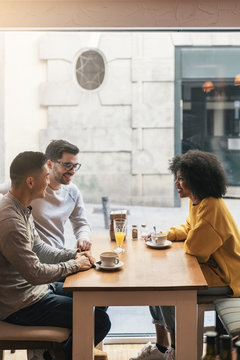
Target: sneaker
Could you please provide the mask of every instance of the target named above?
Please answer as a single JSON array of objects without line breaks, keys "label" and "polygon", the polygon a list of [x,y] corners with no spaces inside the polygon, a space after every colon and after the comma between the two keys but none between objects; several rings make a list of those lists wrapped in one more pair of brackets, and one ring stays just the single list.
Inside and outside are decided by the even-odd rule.
[{"label": "sneaker", "polygon": [[46,360],[55,360],[54,356],[53,358],[52,356],[48,350],[47,350],[43,352],[43,359]]},{"label": "sneaker", "polygon": [[169,347],[165,353],[164,355],[167,357],[164,359],[169,360],[175,360],[175,350],[171,347]]},{"label": "sneaker", "polygon": [[[151,342],[149,342],[143,347],[137,355],[130,358],[129,360],[168,360],[165,354],[159,351],[156,345],[151,344]],[[168,359],[171,360],[171,358]]]},{"label": "sneaker", "polygon": [[55,360],[51,355],[48,350],[39,349],[29,350],[28,348],[27,353],[27,359],[30,360]]},{"label": "sneaker", "polygon": [[39,349],[35,349],[33,350],[27,350],[27,356],[28,360],[42,360],[44,359],[43,354],[45,350]]}]

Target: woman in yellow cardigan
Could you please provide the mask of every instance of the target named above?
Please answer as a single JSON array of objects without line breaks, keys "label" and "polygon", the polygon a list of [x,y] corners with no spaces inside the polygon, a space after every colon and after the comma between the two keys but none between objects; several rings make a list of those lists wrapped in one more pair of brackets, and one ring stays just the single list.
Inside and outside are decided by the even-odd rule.
[{"label": "woman in yellow cardigan", "polygon": [[[182,198],[188,197],[190,201],[189,215],[185,225],[173,227],[168,230],[168,240],[175,241],[185,240],[184,247],[186,253],[197,257],[210,289],[200,292],[201,295],[227,295],[236,297],[240,296],[240,234],[237,226],[222,197],[226,191],[226,176],[220,163],[215,155],[197,150],[191,150],[184,154],[175,156],[171,162],[169,169],[176,176],[175,185],[179,195]],[[175,308],[154,306],[149,308],[156,326],[157,340],[156,346],[150,343],[145,346],[137,356],[131,358],[130,360],[173,360],[175,357],[174,347],[175,335]],[[171,347],[167,348],[167,334],[166,330],[170,332],[172,342]]]}]

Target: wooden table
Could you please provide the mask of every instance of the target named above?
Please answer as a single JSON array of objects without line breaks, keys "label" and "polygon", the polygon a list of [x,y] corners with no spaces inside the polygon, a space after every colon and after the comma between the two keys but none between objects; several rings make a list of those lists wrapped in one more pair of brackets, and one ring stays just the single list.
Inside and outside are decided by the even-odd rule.
[{"label": "wooden table", "polygon": [[[125,252],[119,255],[119,259],[124,262],[124,268],[111,272],[92,269],[69,276],[64,283],[64,289],[73,291],[73,360],[93,360],[94,306],[135,306],[158,305],[171,305],[176,307],[176,360],[197,359],[197,290],[207,288],[207,284],[195,257],[184,254],[183,242],[174,242],[170,248],[162,250],[152,249],[146,246],[143,240],[133,241],[129,238],[124,244]],[[111,242],[107,235],[97,235],[92,237],[93,243],[92,254],[99,261],[99,253],[116,247],[115,242]]]}]

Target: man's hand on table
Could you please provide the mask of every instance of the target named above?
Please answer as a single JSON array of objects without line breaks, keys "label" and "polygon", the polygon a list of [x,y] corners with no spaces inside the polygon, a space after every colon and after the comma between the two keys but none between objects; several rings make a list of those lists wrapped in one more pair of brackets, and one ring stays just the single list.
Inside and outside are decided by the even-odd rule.
[{"label": "man's hand on table", "polygon": [[79,250],[85,251],[90,250],[91,246],[92,246],[92,242],[88,239],[83,239],[79,238],[76,243],[75,247],[81,249]]},{"label": "man's hand on table", "polygon": [[79,268],[79,270],[87,270],[91,268],[91,267],[95,265],[95,259],[91,256],[90,252],[86,251],[85,252],[81,252],[76,254],[75,260],[77,261]]}]

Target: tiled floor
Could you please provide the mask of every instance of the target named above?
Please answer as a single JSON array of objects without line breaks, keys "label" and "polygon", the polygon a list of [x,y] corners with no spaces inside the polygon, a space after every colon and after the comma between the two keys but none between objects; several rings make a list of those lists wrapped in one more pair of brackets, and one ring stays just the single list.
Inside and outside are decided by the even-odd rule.
[{"label": "tiled floor", "polygon": [[[138,352],[145,344],[121,344],[117,345],[108,345],[104,346],[104,351],[106,351],[108,355],[108,360],[129,360],[130,357],[136,355]],[[17,350],[15,353],[11,354],[10,351],[5,351],[3,360],[27,360],[27,355],[26,350]]]}]

